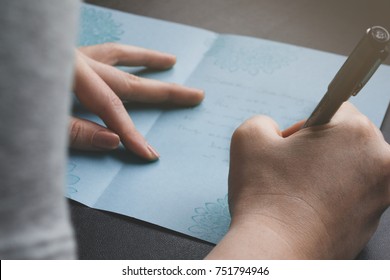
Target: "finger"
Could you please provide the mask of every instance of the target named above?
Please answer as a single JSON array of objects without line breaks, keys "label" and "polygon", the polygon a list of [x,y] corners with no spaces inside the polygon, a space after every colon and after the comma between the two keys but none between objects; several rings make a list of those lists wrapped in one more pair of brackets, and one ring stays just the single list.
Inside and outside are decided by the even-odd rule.
[{"label": "finger", "polygon": [[157,51],[142,48],[133,46],[125,45],[114,43],[107,43],[103,44],[78,48],[82,53],[95,60],[101,62],[105,64],[113,65],[134,66],[144,66],[149,68],[158,69],[167,69],[172,67],[176,62],[176,57],[173,55]]},{"label": "finger", "polygon": [[88,64],[110,87],[122,100],[149,103],[166,103],[185,106],[193,106],[199,104],[204,98],[204,92],[201,90],[187,87],[176,84],[163,82],[149,79],[141,78],[104,64],[85,57],[85,59]]},{"label": "finger", "polygon": [[119,146],[120,140],[119,136],[108,129],[104,127],[90,121],[71,117],[69,128],[69,143],[70,147],[76,149],[93,151],[110,150],[116,149]]},{"label": "finger", "polygon": [[266,140],[267,141],[276,141],[282,139],[282,133],[279,128],[278,124],[271,118],[267,116],[262,115],[256,116],[251,118],[243,123],[233,134],[233,138],[243,138],[252,139],[254,145],[256,145],[258,141]]},{"label": "finger", "polygon": [[110,88],[89,66],[80,55],[76,55],[75,93],[80,101],[87,109],[96,114],[104,121],[108,128],[118,134],[125,147],[145,159],[154,160],[158,159],[158,154],[146,141],[142,135],[138,132],[119,98],[115,94]]},{"label": "finger", "polygon": [[255,116],[250,119],[257,128],[260,134],[264,137],[275,139],[281,139],[282,137],[282,133],[278,125],[275,120],[268,116],[262,115],[258,115],[260,116]]},{"label": "finger", "polygon": [[302,120],[294,124],[288,128],[282,131],[282,135],[284,138],[288,137],[301,129],[304,124],[306,120]]}]

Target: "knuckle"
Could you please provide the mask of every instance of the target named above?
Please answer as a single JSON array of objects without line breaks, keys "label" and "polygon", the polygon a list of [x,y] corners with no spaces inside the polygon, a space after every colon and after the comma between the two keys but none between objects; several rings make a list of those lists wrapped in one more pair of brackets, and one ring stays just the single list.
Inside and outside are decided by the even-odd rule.
[{"label": "knuckle", "polygon": [[240,142],[244,139],[246,138],[246,133],[244,127],[243,129],[243,125],[242,125],[236,129],[235,130],[232,135],[231,139],[232,143],[235,143]]},{"label": "knuckle", "polygon": [[173,82],[169,82],[168,85],[173,89],[179,89],[180,87],[178,84]]},{"label": "knuckle", "polygon": [[76,119],[72,120],[70,127],[70,135],[69,133],[70,139],[70,144],[71,146],[75,146],[79,141],[81,137],[83,128],[82,122],[79,120]]},{"label": "knuckle", "polygon": [[163,101],[173,101],[180,98],[180,95],[178,94],[180,91],[180,87],[178,84],[171,82],[167,84],[167,89],[165,93],[165,100]]},{"label": "knuckle", "polygon": [[370,139],[374,138],[378,136],[377,128],[376,127],[366,116],[361,114],[361,115],[355,117],[354,120],[349,122],[348,127],[349,131],[353,132],[355,136],[359,139],[367,140]]},{"label": "knuckle", "polygon": [[247,120],[238,127],[234,132],[232,136],[232,140],[240,142],[246,139],[251,136],[258,131],[257,119],[261,118],[263,117],[257,116],[255,117],[253,117]]},{"label": "knuckle", "polygon": [[371,122],[367,116],[363,115],[361,115],[359,119],[360,124],[363,129],[363,130],[368,131],[369,131],[373,130],[374,126],[372,122]]},{"label": "knuckle", "polygon": [[107,42],[100,45],[101,51],[104,55],[104,60],[106,63],[113,64],[117,64],[121,49],[119,44],[117,43],[111,42]]},{"label": "knuckle", "polygon": [[350,134],[350,138],[353,139],[355,147],[359,147],[360,153],[365,155],[364,159],[364,163],[370,171],[371,170],[377,175],[372,177],[383,178],[383,176],[389,176],[390,172],[390,151],[389,147],[382,134],[376,126],[364,115],[360,115],[355,117],[353,121],[349,122],[349,123],[347,128]]},{"label": "knuckle", "polygon": [[141,80],[141,78],[133,74],[127,73],[125,73],[126,75],[127,80],[130,82],[140,82]]},{"label": "knuckle", "polygon": [[116,111],[120,109],[122,109],[123,105],[123,103],[119,97],[117,95],[113,94],[110,98],[110,102],[111,108],[113,108],[114,111]]},{"label": "knuckle", "polygon": [[[386,141],[382,141],[385,143],[383,143],[385,147],[379,151],[378,156],[380,159],[377,161],[381,162],[381,171],[380,169],[381,174],[385,175],[389,180],[389,184],[390,182],[390,148]],[[389,186],[390,188],[390,185]]]},{"label": "knuckle", "polygon": [[122,80],[121,84],[123,85],[122,89],[120,93],[122,98],[129,100],[133,100],[132,99],[137,97],[137,93],[139,90],[139,86],[141,82],[141,78],[129,73],[123,73]]},{"label": "knuckle", "polygon": [[115,51],[117,50],[119,45],[117,43],[111,42],[106,42],[102,44],[101,47],[106,51]]},{"label": "knuckle", "polygon": [[106,97],[106,102],[102,102],[98,109],[96,111],[97,114],[102,117],[103,116],[108,114],[112,114],[112,112],[117,112],[123,108],[121,107],[124,107],[122,100],[116,95],[114,94],[108,94]]}]

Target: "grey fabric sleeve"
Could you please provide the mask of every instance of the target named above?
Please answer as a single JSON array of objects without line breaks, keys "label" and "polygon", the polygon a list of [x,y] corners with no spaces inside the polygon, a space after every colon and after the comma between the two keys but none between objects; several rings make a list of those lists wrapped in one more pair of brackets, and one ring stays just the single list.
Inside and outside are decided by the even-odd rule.
[{"label": "grey fabric sleeve", "polygon": [[64,259],[75,258],[76,254],[74,238],[64,194],[67,147],[67,132],[70,97],[70,88],[72,80],[74,50],[79,9],[78,0],[0,0],[0,255],[1,259],[48,259],[55,258]]}]

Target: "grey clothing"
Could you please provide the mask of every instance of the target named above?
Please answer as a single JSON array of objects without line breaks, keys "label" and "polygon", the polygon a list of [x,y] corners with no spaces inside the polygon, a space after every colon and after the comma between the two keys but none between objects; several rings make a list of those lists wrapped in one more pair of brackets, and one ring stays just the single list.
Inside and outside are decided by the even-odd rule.
[{"label": "grey clothing", "polygon": [[0,259],[29,259],[74,258],[76,254],[74,238],[64,194],[64,187],[67,150],[67,131],[75,45],[79,8],[78,0],[1,0],[0,5],[0,221]]}]

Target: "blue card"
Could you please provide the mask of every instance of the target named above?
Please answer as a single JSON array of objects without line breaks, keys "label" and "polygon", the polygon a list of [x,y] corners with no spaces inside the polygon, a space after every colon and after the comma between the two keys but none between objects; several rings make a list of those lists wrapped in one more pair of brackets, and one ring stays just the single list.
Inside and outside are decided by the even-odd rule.
[{"label": "blue card", "polygon": [[[133,217],[214,243],[218,242],[227,231],[230,221],[227,199],[227,182],[230,138],[234,130],[246,119],[254,115],[263,114],[271,116],[283,129],[300,120],[308,117],[325,92],[330,81],[344,62],[346,57],[320,51],[261,39],[217,33],[179,24],[124,13],[83,4],[80,37],[80,45],[98,44],[109,41],[123,43],[171,53],[177,56],[177,64],[170,70],[159,72],[148,72],[141,68],[123,68],[128,72],[159,80],[183,84],[205,90],[206,98],[201,105],[191,108],[162,108],[138,105],[128,107],[129,113],[138,129],[161,154],[161,159],[153,163],[144,162],[122,148],[111,153],[70,152],[67,181],[67,197],[94,208],[110,211]],[[390,67],[382,65],[367,85],[352,102],[379,127],[389,103]],[[75,105],[75,115],[103,124],[96,116]]]}]

